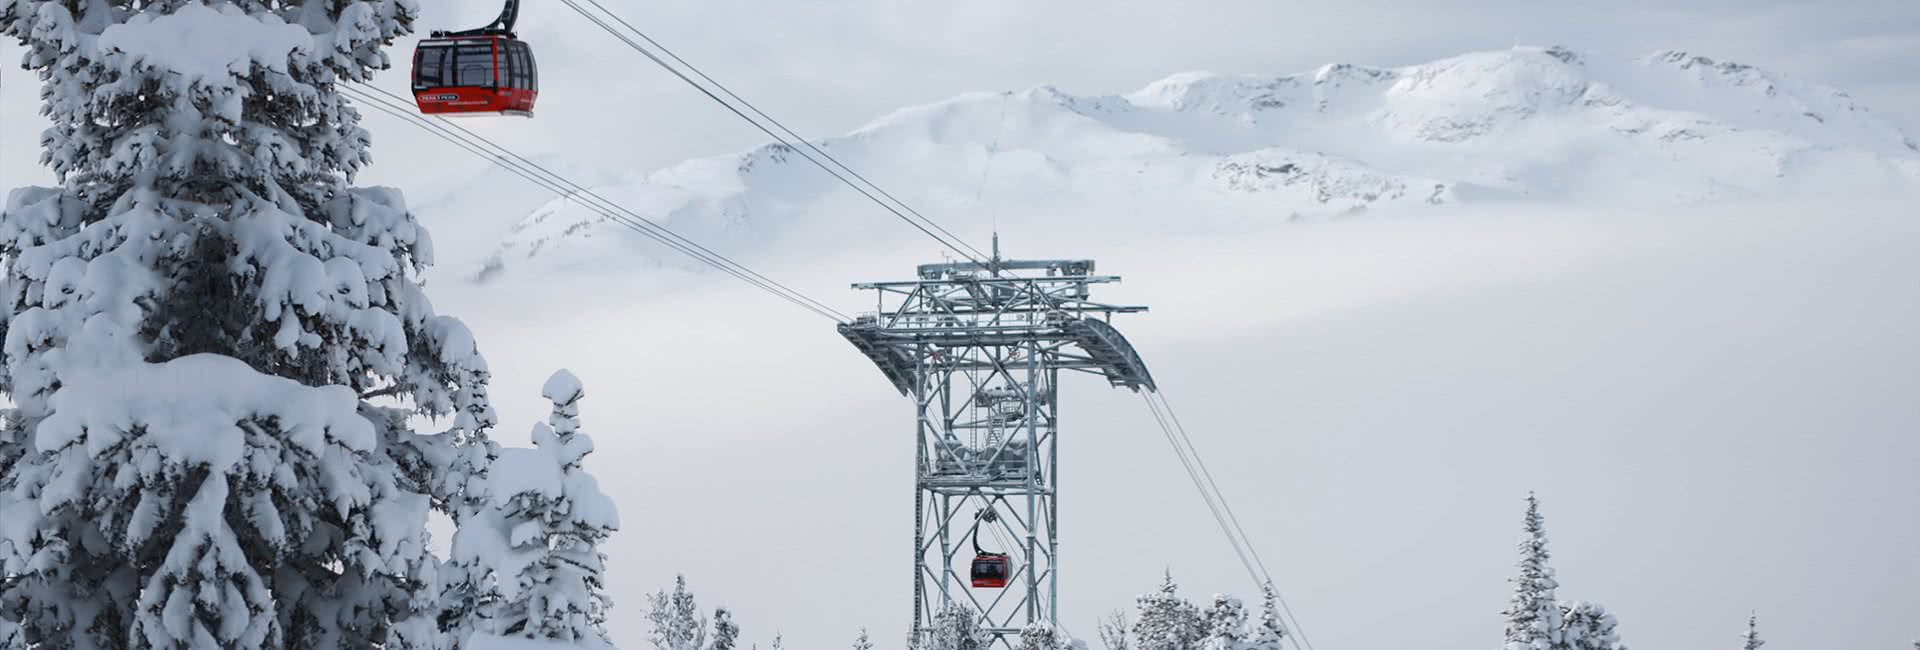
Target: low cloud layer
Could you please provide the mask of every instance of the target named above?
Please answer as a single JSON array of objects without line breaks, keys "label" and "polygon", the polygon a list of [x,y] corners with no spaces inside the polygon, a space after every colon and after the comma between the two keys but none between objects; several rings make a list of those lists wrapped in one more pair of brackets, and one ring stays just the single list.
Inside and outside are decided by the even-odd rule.
[{"label": "low cloud layer", "polygon": [[[1712,647],[1730,640],[1755,608],[1770,641],[1788,647],[1901,647],[1920,599],[1920,491],[1909,470],[1920,455],[1920,293],[1919,227],[1897,206],[1745,206],[1645,214],[1570,211],[1369,218],[1322,224],[1268,224],[1204,233],[1075,227],[1018,228],[1006,243],[1016,255],[1090,257],[1127,279],[1102,297],[1154,307],[1121,323],[1154,368],[1318,646],[1362,650],[1424,645],[1469,648],[1496,643],[1524,494],[1543,495],[1564,597],[1601,601],[1620,615],[1626,642],[1641,647]],[[708,604],[734,607],[750,639],[785,633],[789,647],[834,647],[868,625],[880,640],[904,634],[911,513],[911,407],[823,320],[720,278],[657,271],[438,288],[439,308],[474,322],[495,369],[508,436],[542,414],[537,384],[553,367],[570,367],[588,382],[584,416],[601,449],[592,460],[630,525],[612,544],[615,597],[628,609],[684,571]],[[1135,397],[1089,379],[1065,387],[1062,618],[1074,632],[1091,637],[1097,614],[1125,606],[1170,566],[1194,596],[1252,590]],[[924,242],[878,237],[842,247],[798,248],[761,269],[847,311],[861,308],[847,282],[899,278],[934,255]],[[625,615],[614,630],[627,644],[644,639],[645,622]]]}]

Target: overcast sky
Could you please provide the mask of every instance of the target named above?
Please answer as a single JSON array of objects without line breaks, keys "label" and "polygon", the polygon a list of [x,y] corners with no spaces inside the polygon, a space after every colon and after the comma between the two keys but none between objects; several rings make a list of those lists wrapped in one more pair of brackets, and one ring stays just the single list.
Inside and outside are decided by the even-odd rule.
[{"label": "overcast sky", "polygon": [[[1685,215],[1680,229],[1662,215],[1466,216],[1424,223],[1389,220],[1256,231],[1243,238],[1035,237],[1024,250],[1095,257],[1130,280],[1117,296],[1157,307],[1127,326],[1170,389],[1321,650],[1495,648],[1524,491],[1542,490],[1566,597],[1598,599],[1620,612],[1628,642],[1639,649],[1734,647],[1747,611],[1758,608],[1776,649],[1894,649],[1920,633],[1920,358],[1919,230],[1899,206],[1874,212]],[[836,648],[864,624],[890,649],[907,612],[903,562],[910,510],[904,404],[826,325],[768,313],[766,298],[703,279],[615,277],[571,291],[436,284],[436,305],[473,323],[496,367],[504,436],[522,444],[548,370],[572,366],[589,383],[585,419],[603,450],[589,461],[620,501],[627,526],[612,545],[620,642],[642,647],[641,594],[687,571],[706,604],[733,604],[755,643],[782,629],[796,650]],[[1401,66],[1477,49],[1560,44],[1606,56],[1634,56],[1669,47],[1740,61],[1842,88],[1915,135],[1920,128],[1920,2],[1343,0],[1335,3],[1138,1],[612,0],[625,16],[806,135],[840,134],[901,106],[969,92],[1052,84],[1075,93],[1122,93],[1181,70],[1287,74],[1335,61]],[[1098,612],[1124,606],[1170,564],[1199,595],[1248,587],[1131,398],[1083,381],[1071,388],[1068,537],[1067,621],[1086,637]],[[556,3],[532,2],[521,28],[541,54],[544,96],[537,120],[471,123],[520,151],[616,174],[747,148],[762,138],[655,68],[612,46]],[[468,180],[476,165],[460,152],[372,115],[376,162],[363,182],[399,185],[417,197]],[[37,182],[37,87],[13,65],[0,70],[0,188]],[[925,249],[864,259],[765,260],[761,268],[820,297],[845,298],[845,283],[904,275]],[[482,23],[493,10],[470,0],[425,0],[421,31]],[[481,245],[462,229],[501,226],[503,215],[424,214],[442,244]],[[1209,293],[1190,290],[1187,271],[1261,268]],[[380,84],[401,91],[405,73],[395,69]]]}]

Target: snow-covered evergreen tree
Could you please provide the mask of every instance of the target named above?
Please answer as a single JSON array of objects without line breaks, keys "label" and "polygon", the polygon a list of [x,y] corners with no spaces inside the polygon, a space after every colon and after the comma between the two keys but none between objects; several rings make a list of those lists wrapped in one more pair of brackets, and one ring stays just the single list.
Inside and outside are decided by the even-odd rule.
[{"label": "snow-covered evergreen tree", "polygon": [[1113,610],[1101,619],[1099,625],[1099,635],[1105,650],[1131,650],[1129,635],[1130,624],[1124,611],[1120,610]]},{"label": "snow-covered evergreen tree", "polygon": [[1,389],[15,405],[0,431],[0,599],[30,645],[53,648],[428,648],[437,646],[437,564],[426,549],[426,514],[450,502],[445,473],[459,435],[418,435],[407,424],[420,416],[455,416],[487,412],[477,350],[463,325],[433,312],[418,283],[433,248],[397,190],[349,187],[352,175],[369,160],[369,136],[335,88],[390,66],[383,48],[412,29],[414,0],[0,0],[0,32],[22,42],[43,84],[44,154],[62,187],[15,189],[0,208]]},{"label": "snow-covered evergreen tree", "polygon": [[1262,585],[1263,602],[1259,617],[1255,623],[1250,642],[1252,650],[1282,650],[1288,634],[1278,592],[1274,585],[1269,581]]},{"label": "snow-covered evergreen tree", "polygon": [[737,641],[740,630],[738,626],[734,621],[731,611],[723,606],[715,609],[713,628],[708,650],[734,650],[737,646]]},{"label": "snow-covered evergreen tree", "polygon": [[[487,370],[483,367],[468,369],[467,407],[457,415],[447,469],[437,490],[443,511],[449,512],[457,530],[481,530],[492,503],[488,469],[499,454],[499,447],[488,434],[498,421],[489,404],[486,388],[489,378]],[[467,640],[475,631],[493,631],[492,612],[500,597],[492,567],[478,557],[453,554],[441,565],[438,622],[442,633],[450,640]]]},{"label": "snow-covered evergreen tree", "polygon": [[543,394],[554,405],[548,428],[535,430],[534,440],[539,450],[548,454],[560,469],[560,502],[555,516],[547,522],[550,544],[551,590],[543,593],[543,638],[566,640],[595,636],[604,638],[607,612],[613,602],[606,592],[604,572],[605,556],[598,548],[618,526],[617,512],[611,499],[600,490],[597,480],[582,468],[584,458],[594,450],[592,439],[580,432],[579,403],[585,394],[580,380],[565,369],[553,374],[543,387]]},{"label": "snow-covered evergreen tree", "polygon": [[684,575],[676,577],[675,587],[671,592],[661,591],[650,596],[649,619],[653,627],[649,640],[657,650],[700,650],[705,644],[705,618],[701,615],[693,593],[688,590]]},{"label": "snow-covered evergreen tree", "polygon": [[1513,591],[1509,606],[1503,613],[1507,618],[1505,634],[1506,650],[1564,650],[1562,613],[1554,591],[1559,587],[1551,567],[1543,517],[1540,513],[1538,499],[1529,492],[1523,527],[1523,537],[1519,544],[1519,575],[1511,579]]},{"label": "snow-covered evergreen tree", "polygon": [[1244,605],[1237,597],[1225,594],[1217,594],[1204,616],[1206,628],[1206,635],[1201,647],[1205,650],[1252,650],[1249,641],[1248,619]]},{"label": "snow-covered evergreen tree", "polygon": [[[498,602],[484,613],[496,635],[606,646],[605,620],[610,601],[605,592],[604,556],[597,548],[618,526],[617,510],[582,464],[593,448],[591,438],[579,431],[578,404],[585,392],[577,378],[562,369],[547,381],[542,393],[554,403],[550,420],[533,427],[534,449],[501,449],[489,469],[487,492],[492,502],[488,509],[464,522],[454,538],[453,560],[490,568],[497,578]],[[698,643],[686,650],[699,650]]]},{"label": "snow-covered evergreen tree", "polygon": [[860,630],[858,635],[852,645],[850,650],[872,650],[873,644],[871,641],[869,631],[863,627]]},{"label": "snow-covered evergreen tree", "polygon": [[936,613],[931,622],[931,629],[928,637],[917,644],[917,650],[985,650],[992,641],[992,636],[983,626],[979,615],[967,607],[954,603],[946,606]]},{"label": "snow-covered evergreen tree", "polygon": [[1163,583],[1158,590],[1136,597],[1137,612],[1132,628],[1133,641],[1138,650],[1197,650],[1206,636],[1206,628],[1200,608],[1177,595],[1177,586],[1169,571],[1164,575]]},{"label": "snow-covered evergreen tree", "polygon": [[1076,645],[1073,639],[1063,630],[1055,626],[1042,623],[1036,623],[1023,628],[1015,644],[1015,650],[1073,650]]},{"label": "snow-covered evergreen tree", "polygon": [[[1766,643],[1757,633],[1757,613],[1755,614],[1750,614],[1748,629],[1743,636],[1743,650],[1757,650]],[[1915,642],[1916,650],[1920,650],[1920,642]]]},{"label": "snow-covered evergreen tree", "polygon": [[1564,646],[1569,650],[1625,650],[1618,637],[1616,618],[1603,607],[1595,603],[1583,602],[1573,602],[1562,605],[1563,636]]}]

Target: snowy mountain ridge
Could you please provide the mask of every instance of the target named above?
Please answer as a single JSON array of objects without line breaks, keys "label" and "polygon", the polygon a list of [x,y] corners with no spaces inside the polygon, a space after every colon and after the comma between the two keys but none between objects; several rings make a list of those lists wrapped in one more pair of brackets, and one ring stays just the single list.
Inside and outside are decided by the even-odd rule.
[{"label": "snowy mountain ridge", "polygon": [[[1396,69],[1337,63],[1286,76],[1192,72],[1173,75],[1126,95],[1078,96],[1047,85],[1019,92],[975,93],[896,111],[846,135],[817,142],[820,147],[904,197],[923,212],[961,220],[990,193],[1005,201],[1124,194],[1254,217],[1309,218],[1455,204],[1530,202],[1641,206],[1786,196],[1920,192],[1920,144],[1837,89],[1676,50],[1625,60],[1603,60],[1558,46],[1469,53]],[[766,243],[785,227],[822,218],[822,200],[851,193],[783,145],[771,144],[740,154],[694,160],[595,191],[695,239],[748,247]],[[564,198],[541,207],[514,227],[486,264],[489,274],[558,249],[574,264],[633,244],[600,216]]]}]

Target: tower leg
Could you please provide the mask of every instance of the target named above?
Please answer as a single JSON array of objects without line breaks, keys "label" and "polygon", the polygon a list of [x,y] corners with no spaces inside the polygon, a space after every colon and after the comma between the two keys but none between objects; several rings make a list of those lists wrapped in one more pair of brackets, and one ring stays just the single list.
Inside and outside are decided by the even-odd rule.
[{"label": "tower leg", "polygon": [[1038,343],[1029,343],[1026,352],[1027,362],[1024,418],[1027,444],[1026,468],[1028,492],[1025,499],[1027,508],[1025,550],[1026,561],[1025,586],[1027,591],[1026,618],[1029,623],[1040,620],[1038,614],[1042,604],[1038,581],[1039,559],[1037,538],[1039,503],[1043,481],[1037,470],[1039,465],[1038,398],[1040,390],[1038,364],[1040,352]]},{"label": "tower leg", "polygon": [[923,490],[916,490],[915,499],[915,522],[913,574],[913,623],[912,636],[917,640],[930,621],[927,613],[927,596],[921,576],[926,569],[923,550],[925,542],[926,528],[925,504],[926,494]]}]

